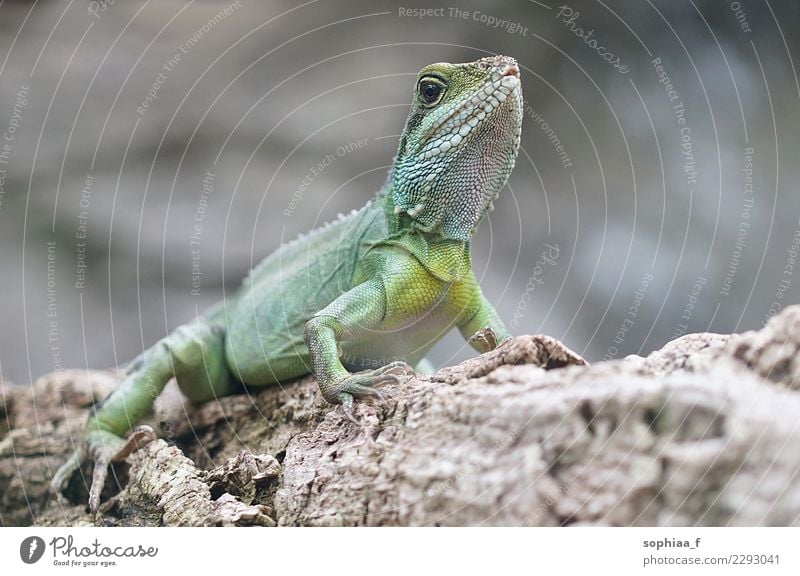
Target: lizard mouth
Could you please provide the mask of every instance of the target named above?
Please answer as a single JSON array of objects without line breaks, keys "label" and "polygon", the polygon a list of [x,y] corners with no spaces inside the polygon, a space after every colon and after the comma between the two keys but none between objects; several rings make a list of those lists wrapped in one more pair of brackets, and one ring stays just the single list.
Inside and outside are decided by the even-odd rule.
[{"label": "lizard mouth", "polygon": [[419,159],[426,160],[435,157],[461,145],[474,129],[480,125],[498,109],[502,107],[509,98],[516,100],[521,99],[520,92],[519,67],[513,58],[502,56],[483,58],[477,62],[478,67],[488,72],[484,83],[456,105],[432,126],[423,139]]}]

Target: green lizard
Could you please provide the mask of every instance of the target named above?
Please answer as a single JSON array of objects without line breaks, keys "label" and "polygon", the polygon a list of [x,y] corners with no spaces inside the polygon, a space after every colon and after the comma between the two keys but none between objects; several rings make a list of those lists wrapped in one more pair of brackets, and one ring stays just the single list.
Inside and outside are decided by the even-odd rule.
[{"label": "green lizard", "polygon": [[201,402],[236,392],[242,385],[256,387],[291,380],[313,372],[323,397],[332,404],[340,404],[351,421],[354,399],[384,396],[374,386],[398,380],[409,364],[418,366],[434,343],[455,326],[481,353],[510,334],[479,288],[471,268],[470,240],[477,226],[490,209],[513,168],[520,142],[523,107],[518,65],[511,57],[495,56],[464,64],[436,63],[422,68],[415,83],[412,105],[387,182],[373,201],[351,214],[284,245],[254,268],[236,293],[192,323],[179,327],[132,362],[120,386],[90,414],[83,440],[75,454],[56,472],[51,486],[59,493],[86,457],[95,463],[89,502],[92,512],[96,512],[110,462],[121,460],[151,438],[152,432],[135,430],[127,440],[122,437],[152,410],[154,399],[173,376],[189,401]]}]

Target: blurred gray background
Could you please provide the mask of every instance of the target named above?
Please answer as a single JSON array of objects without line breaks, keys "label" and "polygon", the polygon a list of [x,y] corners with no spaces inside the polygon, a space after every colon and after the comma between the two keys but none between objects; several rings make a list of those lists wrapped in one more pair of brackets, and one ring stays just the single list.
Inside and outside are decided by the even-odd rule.
[{"label": "blurred gray background", "polygon": [[[304,3],[268,2],[41,0],[0,4],[0,377],[23,384],[53,369],[118,366],[236,287],[249,268],[283,241],[367,202],[384,182],[406,116],[415,72],[432,61],[466,61],[497,52],[519,59],[527,108],[521,154],[506,190],[475,240],[475,267],[487,294],[516,333],[547,332],[593,360],[651,351],[681,333],[708,330],[726,332],[757,328],[782,307],[800,301],[800,271],[794,262],[800,242],[800,129],[798,3],[785,1],[629,1],[410,3],[320,1]],[[435,347],[433,361],[448,364],[471,354],[456,333]]]}]

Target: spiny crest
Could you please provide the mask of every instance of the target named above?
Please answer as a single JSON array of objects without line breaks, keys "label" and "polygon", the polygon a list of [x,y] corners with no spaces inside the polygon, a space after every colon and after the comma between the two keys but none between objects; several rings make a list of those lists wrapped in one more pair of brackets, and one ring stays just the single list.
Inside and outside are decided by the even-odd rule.
[{"label": "spiny crest", "polygon": [[374,201],[370,200],[360,209],[354,209],[348,214],[338,213],[336,219],[324,223],[308,232],[301,233],[293,239],[283,243],[275,252],[260,262],[251,269],[249,274],[243,281],[243,285],[251,284],[254,278],[259,278],[261,270],[270,269],[273,259],[278,257],[281,252],[286,252],[299,245],[308,242],[316,236],[325,232],[336,226],[345,222],[354,220],[358,213],[369,210]]}]

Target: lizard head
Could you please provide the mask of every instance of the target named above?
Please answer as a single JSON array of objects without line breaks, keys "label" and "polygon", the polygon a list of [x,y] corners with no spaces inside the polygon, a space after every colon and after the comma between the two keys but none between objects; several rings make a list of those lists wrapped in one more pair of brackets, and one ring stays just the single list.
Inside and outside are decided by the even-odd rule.
[{"label": "lizard head", "polygon": [[420,70],[415,84],[412,104],[391,175],[390,203],[399,228],[413,228],[426,232],[437,233],[446,238],[467,241],[503,187],[513,167],[520,143],[523,105],[518,66],[513,57],[493,56],[469,63],[434,63]]}]

